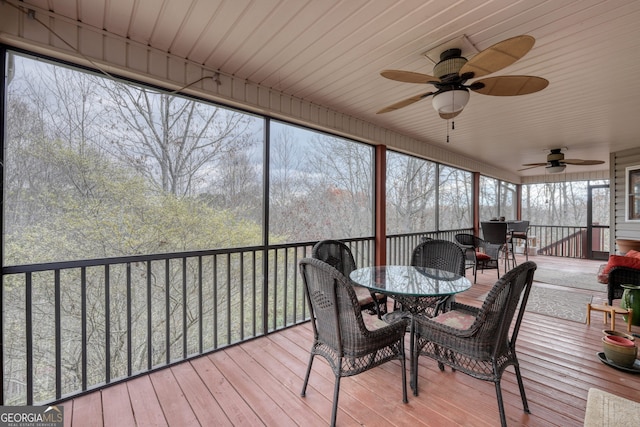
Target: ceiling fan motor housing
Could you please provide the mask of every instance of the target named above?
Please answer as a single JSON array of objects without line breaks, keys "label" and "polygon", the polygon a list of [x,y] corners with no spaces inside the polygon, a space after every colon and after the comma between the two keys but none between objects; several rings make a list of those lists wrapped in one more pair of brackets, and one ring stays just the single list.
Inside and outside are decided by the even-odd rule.
[{"label": "ceiling fan motor housing", "polygon": [[449,49],[441,53],[440,58],[441,60],[435,65],[433,70],[434,76],[442,81],[446,81],[449,79],[457,78],[460,70],[467,62],[467,58],[461,57],[461,49]]},{"label": "ceiling fan motor housing", "polygon": [[549,162],[560,161],[564,160],[564,153],[560,152],[560,150],[558,149],[553,149],[550,154],[547,155],[547,161]]}]

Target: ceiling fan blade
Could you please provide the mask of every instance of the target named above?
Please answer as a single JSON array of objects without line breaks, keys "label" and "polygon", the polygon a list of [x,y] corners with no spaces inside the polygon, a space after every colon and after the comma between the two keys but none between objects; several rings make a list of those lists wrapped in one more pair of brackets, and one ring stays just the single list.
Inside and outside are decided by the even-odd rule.
[{"label": "ceiling fan blade", "polygon": [[529,166],[521,169],[518,169],[518,171],[523,171],[539,167],[544,166],[547,164],[545,163],[542,163],[538,164],[534,164],[522,165],[525,166]]},{"label": "ceiling fan blade", "polygon": [[473,73],[473,78],[484,76],[502,69],[512,64],[527,54],[534,44],[535,40],[532,36],[526,35],[522,35],[504,40],[495,44],[473,56],[460,70],[459,74]]},{"label": "ceiling fan blade", "polygon": [[484,86],[480,88],[469,87],[474,91],[485,95],[502,96],[510,96],[523,95],[537,92],[547,87],[549,83],[546,79],[534,76],[527,76],[516,75],[512,76],[500,76],[487,78],[474,82],[474,86],[481,82]]},{"label": "ceiling fan blade", "polygon": [[409,71],[395,70],[383,70],[380,74],[384,77],[392,80],[409,83],[419,83],[423,84],[433,82],[439,82],[439,79],[433,76],[428,75]]},{"label": "ceiling fan blade", "polygon": [[583,165],[594,165],[603,164],[606,162],[599,160],[583,160],[582,166]]},{"label": "ceiling fan blade", "polygon": [[592,160],[572,159],[565,159],[561,161],[567,164],[578,165],[594,165],[603,164],[604,162],[605,161],[597,160]]},{"label": "ceiling fan blade", "polygon": [[380,114],[389,112],[394,111],[412,104],[421,100],[433,94],[435,92],[429,92],[421,94],[406,99],[393,104],[386,107],[378,111],[376,114]]},{"label": "ceiling fan blade", "polygon": [[440,118],[447,120],[454,118],[460,114],[463,110],[461,110],[456,112],[450,113],[439,113]]}]

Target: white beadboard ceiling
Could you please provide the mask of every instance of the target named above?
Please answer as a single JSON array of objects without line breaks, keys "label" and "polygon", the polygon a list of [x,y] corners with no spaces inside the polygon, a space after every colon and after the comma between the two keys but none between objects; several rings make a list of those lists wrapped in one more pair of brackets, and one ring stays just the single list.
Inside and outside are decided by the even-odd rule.
[{"label": "white beadboard ceiling", "polygon": [[[148,0],[10,0],[14,4],[32,6],[181,57],[213,69],[308,101],[525,177],[544,174],[544,167],[517,173],[523,163],[544,162],[549,148],[567,147],[566,158],[605,160],[604,166],[567,166],[567,173],[609,169],[609,153],[640,146],[640,0],[464,0]],[[551,84],[541,92],[517,97],[495,97],[472,93],[467,107],[456,119],[447,144],[447,122],[438,117],[429,98],[394,112],[378,115],[376,111],[394,102],[431,90],[432,86],[395,82],[379,76],[383,69],[398,69],[432,74],[433,63],[422,54],[441,44],[463,36],[479,51],[507,38],[526,33],[536,38],[534,47],[523,59],[489,76],[524,74],[545,77]]]}]

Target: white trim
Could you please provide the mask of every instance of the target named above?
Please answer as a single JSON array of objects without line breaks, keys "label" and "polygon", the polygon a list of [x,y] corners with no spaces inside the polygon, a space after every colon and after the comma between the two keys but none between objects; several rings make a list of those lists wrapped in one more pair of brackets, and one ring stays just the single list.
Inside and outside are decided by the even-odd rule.
[{"label": "white trim", "polygon": [[629,215],[631,206],[630,205],[630,200],[632,196],[638,197],[638,204],[640,204],[640,191],[637,193],[632,192],[630,185],[630,172],[638,172],[640,175],[640,165],[636,165],[634,166],[630,166],[625,168],[625,191],[624,195],[625,201],[625,222],[640,222],[640,208],[638,214],[639,218],[630,218]]}]

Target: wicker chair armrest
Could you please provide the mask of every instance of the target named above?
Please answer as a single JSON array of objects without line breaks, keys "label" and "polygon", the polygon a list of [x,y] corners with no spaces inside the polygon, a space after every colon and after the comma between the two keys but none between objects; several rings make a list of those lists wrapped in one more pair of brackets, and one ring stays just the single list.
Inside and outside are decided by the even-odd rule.
[{"label": "wicker chair armrest", "polygon": [[499,244],[494,244],[486,243],[483,248],[485,253],[491,257],[493,259],[497,259],[500,251],[503,247],[503,245]]},{"label": "wicker chair armrest", "polygon": [[476,249],[474,246],[470,245],[465,245],[461,244],[457,243],[461,248],[462,249],[465,256],[465,259],[468,261],[476,262]]},{"label": "wicker chair armrest", "polygon": [[471,250],[475,250],[475,248],[472,244],[468,244],[457,242],[455,242],[456,244],[464,250],[468,250],[471,249]]},{"label": "wicker chair armrest", "polygon": [[636,285],[640,285],[640,270],[627,267],[615,267],[610,270],[608,277],[609,282],[618,285],[627,284]]},{"label": "wicker chair armrest", "polygon": [[480,310],[480,308],[478,307],[465,304],[457,302],[453,302],[450,307],[450,310],[455,310],[465,312],[465,314],[469,314],[475,316],[477,316]]}]

